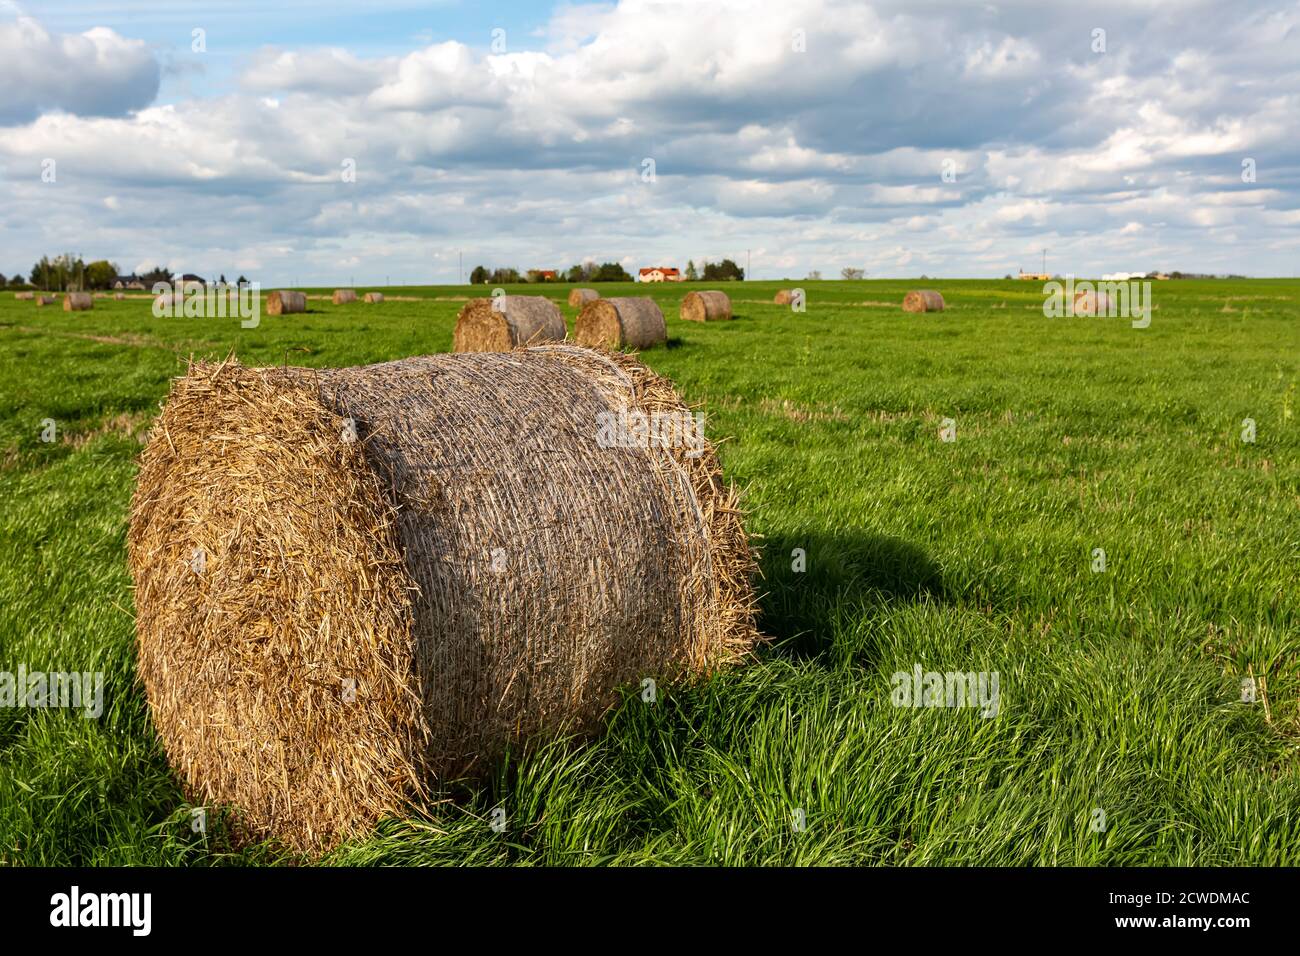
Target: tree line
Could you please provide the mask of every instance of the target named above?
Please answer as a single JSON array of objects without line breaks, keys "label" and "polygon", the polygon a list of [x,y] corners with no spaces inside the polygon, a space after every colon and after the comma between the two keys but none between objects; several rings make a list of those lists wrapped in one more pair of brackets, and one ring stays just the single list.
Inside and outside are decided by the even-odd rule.
[{"label": "tree line", "polygon": [[[585,283],[615,281],[632,281],[633,277],[620,264],[613,262],[597,263],[589,261],[563,269],[554,269],[554,279],[547,277],[542,270],[529,270],[521,273],[518,269],[505,267],[490,269],[483,265],[475,266],[470,275],[470,283],[476,285],[487,284],[498,285],[552,281],[574,283]],[[693,261],[689,261],[684,275],[685,281],[738,281],[744,279],[744,270],[729,258],[716,263],[704,261],[701,270]]]},{"label": "tree line", "polygon": [[[98,260],[87,263],[79,256],[67,252],[54,257],[42,256],[25,276],[20,271],[7,278],[0,272],[0,286],[27,287],[59,292],[76,291],[95,291],[111,289],[121,275],[118,265],[107,260]],[[156,266],[139,272],[134,276],[149,290],[158,282],[171,282],[174,274],[168,269]],[[238,285],[248,284],[248,280],[241,275]],[[224,275],[218,281],[219,285],[227,285]]]}]

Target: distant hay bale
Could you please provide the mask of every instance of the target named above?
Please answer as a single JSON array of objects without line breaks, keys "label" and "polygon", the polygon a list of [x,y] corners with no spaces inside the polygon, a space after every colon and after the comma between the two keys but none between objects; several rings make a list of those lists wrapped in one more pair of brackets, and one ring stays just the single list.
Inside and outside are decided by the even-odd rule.
[{"label": "distant hay bale", "polygon": [[599,291],[588,288],[573,288],[569,294],[568,299],[568,306],[580,308],[588,302],[596,300],[600,298]]},{"label": "distant hay bale", "polygon": [[1110,296],[1105,291],[1084,291],[1077,292],[1074,300],[1073,313],[1077,316],[1087,316],[1108,315],[1112,314]]},{"label": "distant hay bale", "polygon": [[662,311],[654,300],[648,297],[615,298],[592,300],[584,305],[575,322],[574,341],[585,347],[641,350],[665,344],[667,339],[666,323]]},{"label": "distant hay bale", "polygon": [[39,307],[53,305],[57,302],[57,298],[54,296],[42,295],[35,297],[35,304]]},{"label": "distant hay bale", "polygon": [[453,352],[507,351],[520,346],[563,341],[568,331],[562,312],[552,301],[542,296],[507,295],[496,297],[471,299],[460,311],[453,335]]},{"label": "distant hay bale", "polygon": [[358,299],[355,291],[350,289],[337,289],[333,292],[332,301],[335,306],[339,305],[353,303]]},{"label": "distant hay bale", "polygon": [[384,302],[384,297],[383,293],[375,292],[370,292],[365,294],[364,299],[364,304],[378,304]]},{"label": "distant hay bale", "polygon": [[281,290],[270,293],[267,298],[267,314],[275,316],[284,314],[305,312],[307,305],[306,295],[302,292]]},{"label": "distant hay bale", "polygon": [[16,300],[33,300],[35,296],[35,293],[30,291],[21,291],[14,294]]},{"label": "distant hay bale", "polygon": [[789,305],[793,300],[793,292],[790,290],[783,289],[778,291],[774,297],[774,303],[778,305]]},{"label": "distant hay bale", "polygon": [[913,290],[906,293],[902,304],[903,311],[912,313],[931,312],[940,312],[945,310],[945,300],[939,292],[931,290]]},{"label": "distant hay bale", "polygon": [[116,292],[113,296],[114,300],[121,301],[126,299],[125,293],[121,292]]},{"label": "distant hay bale", "polygon": [[93,309],[93,296],[87,292],[68,292],[65,296],[63,303],[63,307],[64,311],[83,311]]},{"label": "distant hay bale", "polygon": [[684,296],[680,309],[680,318],[684,320],[698,322],[732,319],[730,300],[725,293],[718,291],[693,291]]},{"label": "distant hay bale", "polygon": [[158,736],[191,801],[234,808],[241,838],[274,838],[295,851],[318,853],[426,802],[440,781],[491,773],[502,754],[559,732],[593,733],[624,687],[707,674],[744,658],[755,643],[754,562],[735,499],[709,442],[627,442],[604,426],[640,413],[656,421],[691,419],[672,385],[633,359],[561,344],[502,353],[443,354],[343,369],[245,368],[234,362],[192,365],[175,383],[142,457],[127,539],[135,602],[139,671]]}]

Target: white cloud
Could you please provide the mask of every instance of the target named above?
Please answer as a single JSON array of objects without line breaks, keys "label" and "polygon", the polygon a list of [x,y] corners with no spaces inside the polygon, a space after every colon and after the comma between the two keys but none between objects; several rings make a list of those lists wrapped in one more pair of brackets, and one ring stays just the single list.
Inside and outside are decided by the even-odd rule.
[{"label": "white cloud", "polygon": [[49,33],[34,19],[22,16],[0,24],[0,91],[0,126],[30,121],[44,111],[61,110],[84,116],[119,116],[148,105],[156,96],[160,82],[160,66],[142,41],[126,39],[108,28],[95,28],[78,35]]}]

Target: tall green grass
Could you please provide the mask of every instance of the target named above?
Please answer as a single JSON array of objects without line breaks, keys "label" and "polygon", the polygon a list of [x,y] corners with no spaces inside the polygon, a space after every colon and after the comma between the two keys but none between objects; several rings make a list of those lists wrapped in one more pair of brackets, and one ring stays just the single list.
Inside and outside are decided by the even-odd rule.
[{"label": "tall green grass", "polygon": [[[457,783],[427,816],[385,823],[371,838],[330,855],[339,864],[1295,864],[1300,862],[1300,613],[1300,477],[1296,415],[1300,357],[1300,281],[1156,282],[1152,326],[1135,330],[1123,319],[1044,319],[1039,284],[929,280],[949,301],[945,314],[905,315],[897,307],[908,282],[806,282],[807,312],[769,304],[778,282],[731,286],[736,320],[700,326],[676,320],[680,286],[650,287],[669,317],[670,346],[643,356],[705,411],[728,476],[745,488],[750,530],[763,537],[762,628],[773,638],[755,663],[689,687],[662,687],[653,705],[630,689],[595,741],[554,740],[503,761],[489,780]],[[124,557],[125,523],[140,437],[186,358],[237,355],[247,364],[348,365],[447,349],[464,288],[385,289],[420,299],[372,307],[312,301],[311,312],[241,329],[237,320],[154,319],[146,300],[98,301],[92,313],[67,313],[0,300],[0,669],[105,671],[106,711],[98,721],[63,711],[0,709],[0,860],[17,864],[190,864],[290,862],[272,846],[234,849],[219,811],[198,834],[153,732],[134,670],[132,600]],[[1001,710],[988,720],[971,710],[893,708],[890,675],[919,663],[929,671],[998,671]],[[1264,675],[1268,692],[1243,703],[1241,678]],[[956,442],[938,440],[943,418],[955,420]],[[1240,440],[1244,418],[1256,421],[1255,443]],[[58,441],[41,442],[44,420],[54,420]],[[1106,571],[1092,572],[1093,549],[1105,550]],[[504,833],[489,826],[497,806],[507,814]],[[604,287],[603,295],[645,293],[624,285]],[[541,288],[562,302],[568,286]]]}]

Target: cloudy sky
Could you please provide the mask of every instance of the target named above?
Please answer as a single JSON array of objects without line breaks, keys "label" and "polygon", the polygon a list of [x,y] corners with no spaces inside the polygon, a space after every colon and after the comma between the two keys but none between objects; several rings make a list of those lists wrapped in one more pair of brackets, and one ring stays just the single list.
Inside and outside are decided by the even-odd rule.
[{"label": "cloudy sky", "polygon": [[280,283],[454,282],[475,263],[556,269],[589,258],[639,266],[750,257],[754,278],[835,276],[847,265],[876,276],[995,276],[1040,266],[1081,275],[1156,268],[1287,276],[1300,274],[1300,3],[1129,1],[1118,3],[841,2],[805,0],[571,4],[301,0],[0,2],[0,273],[25,272],[41,254],[67,251],[114,260],[126,271],[156,263],[178,270]]}]

